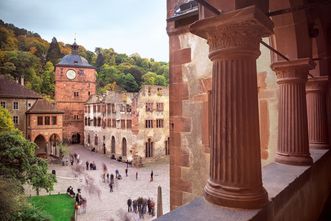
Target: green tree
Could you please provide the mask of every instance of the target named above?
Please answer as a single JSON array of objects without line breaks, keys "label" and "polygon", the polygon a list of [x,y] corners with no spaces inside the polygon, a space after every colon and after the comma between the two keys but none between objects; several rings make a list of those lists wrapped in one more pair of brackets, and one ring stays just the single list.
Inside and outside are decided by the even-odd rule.
[{"label": "green tree", "polygon": [[52,97],[54,96],[55,88],[55,83],[54,68],[53,64],[49,61],[48,61],[45,66],[44,68],[44,72],[42,76],[41,93],[46,94],[44,95],[49,95]]},{"label": "green tree", "polygon": [[49,46],[46,57],[46,61],[50,61],[52,62],[54,66],[58,63],[60,58],[63,56],[61,52],[60,47],[58,43],[56,38],[54,36],[52,40],[52,41]]},{"label": "green tree", "polygon": [[157,75],[155,75],[157,74],[153,72],[149,72],[145,74],[142,76],[143,82],[143,84],[148,85],[155,85]]},{"label": "green tree", "polygon": [[118,81],[120,86],[124,89],[129,92],[137,92],[139,89],[139,87],[134,77],[130,74],[124,74],[124,73],[120,75],[120,79]]},{"label": "green tree", "polygon": [[156,85],[165,86],[167,85],[167,78],[166,80],[165,76],[161,75],[156,75],[155,79],[155,83]]},{"label": "green tree", "polygon": [[34,188],[43,188],[47,190],[47,191],[52,190],[55,181],[55,177],[47,172],[47,163],[43,160],[36,157],[35,154],[36,144],[33,143],[25,139],[22,134],[16,131],[5,131],[0,133],[0,177],[10,179],[14,179],[18,181],[23,185],[23,184],[27,183],[31,184]]},{"label": "green tree", "polygon": [[7,109],[0,106],[0,132],[7,131],[14,131],[15,129],[14,122],[13,124],[12,118],[8,110]]}]

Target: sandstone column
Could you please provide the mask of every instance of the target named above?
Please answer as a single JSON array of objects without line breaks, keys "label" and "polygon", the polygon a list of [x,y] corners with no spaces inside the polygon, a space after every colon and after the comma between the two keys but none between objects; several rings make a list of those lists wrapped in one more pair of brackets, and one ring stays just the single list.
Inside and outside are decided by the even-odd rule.
[{"label": "sandstone column", "polygon": [[262,186],[259,129],[257,86],[256,59],[260,55],[259,46],[262,37],[271,34],[273,26],[271,21],[260,11],[254,7],[248,7],[242,9],[198,21],[191,26],[191,32],[207,40],[209,45],[209,58],[213,61],[212,82],[212,109],[210,177],[205,187],[205,198],[209,201],[224,206],[242,208],[260,208],[268,201],[267,193]]},{"label": "sandstone column", "polygon": [[312,159],[309,152],[308,137],[307,111],[305,91],[305,86],[307,79],[308,71],[314,67],[313,63],[308,59],[299,59],[292,61],[284,61],[273,63],[271,66],[276,73],[277,77],[277,82],[279,85],[279,105],[278,128],[278,144],[276,158],[276,162],[293,165],[308,165],[312,163]]},{"label": "sandstone column", "polygon": [[327,122],[328,124],[327,117],[326,95],[328,87],[328,76],[324,76],[322,77],[316,77],[309,79],[306,85],[307,112],[308,120],[308,124],[309,144],[310,148],[326,149],[329,148],[329,144]]}]

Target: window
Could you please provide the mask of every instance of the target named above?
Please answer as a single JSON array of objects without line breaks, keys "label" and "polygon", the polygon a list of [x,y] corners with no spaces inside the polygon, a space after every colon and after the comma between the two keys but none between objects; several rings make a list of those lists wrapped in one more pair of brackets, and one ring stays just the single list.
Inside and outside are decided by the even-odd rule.
[{"label": "window", "polygon": [[0,103],[3,108],[6,108],[6,102],[2,101],[0,102],[2,103]]},{"label": "window", "polygon": [[88,109],[88,113],[92,112],[91,111],[91,108],[89,104]]},{"label": "window", "polygon": [[88,118],[88,126],[91,126],[91,123],[92,119]]},{"label": "window", "polygon": [[126,106],[126,110],[127,112],[131,112],[132,107],[131,109],[131,107],[132,106],[127,104]]},{"label": "window", "polygon": [[18,110],[19,109],[19,105],[18,102],[13,102],[13,109]]},{"label": "window", "polygon": [[90,143],[90,135],[88,133],[87,142],[89,145]]},{"label": "window", "polygon": [[32,106],[31,103],[28,103],[28,107],[30,108]]},{"label": "window", "polygon": [[107,113],[110,114],[111,112],[111,104],[107,104]]},{"label": "window", "polygon": [[107,127],[111,127],[111,119],[108,119],[107,122]]},{"label": "window", "polygon": [[98,145],[98,138],[99,137],[95,136],[94,144],[97,145]]},{"label": "window", "polygon": [[43,125],[43,117],[42,116],[38,116],[37,119],[37,125]]},{"label": "window", "polygon": [[19,117],[17,116],[13,116],[13,123],[16,125],[20,124],[19,123]]},{"label": "window", "polygon": [[165,155],[169,155],[170,154],[169,141],[169,137],[165,142]]},{"label": "window", "polygon": [[73,119],[75,120],[79,120],[79,116],[77,115],[73,115]]},{"label": "window", "polygon": [[106,105],[104,103],[102,106],[102,113],[106,113]]},{"label": "window", "polygon": [[125,120],[121,120],[121,129],[125,129]]},{"label": "window", "polygon": [[97,126],[97,120],[94,116],[93,121],[93,126]]},{"label": "window", "polygon": [[153,128],[153,120],[146,120],[145,123],[145,127],[148,128]]},{"label": "window", "polygon": [[93,105],[93,112],[96,113],[96,105]]},{"label": "window", "polygon": [[157,106],[157,111],[161,112],[162,111],[164,110],[164,104],[162,103],[158,103],[156,104]]},{"label": "window", "polygon": [[87,122],[88,120],[86,116],[84,119],[85,124],[84,122],[84,124],[86,127],[88,123]]},{"label": "window", "polygon": [[151,157],[153,157],[153,143],[150,138],[149,138],[147,142],[145,144],[145,154],[146,158]]},{"label": "window", "polygon": [[101,105],[97,105],[97,112],[100,112],[101,110]]},{"label": "window", "polygon": [[132,121],[131,120],[127,120],[127,128],[132,128]]},{"label": "window", "polygon": [[50,125],[50,117],[49,116],[45,116],[44,122],[45,120],[45,125]]},{"label": "window", "polygon": [[153,103],[146,103],[146,112],[152,112],[153,110]]},{"label": "window", "polygon": [[74,97],[79,97],[79,92],[74,92]]},{"label": "window", "polygon": [[101,125],[101,120],[100,116],[97,120],[97,126],[100,127]]},{"label": "window", "polygon": [[125,112],[125,108],[126,109],[124,104],[120,104],[120,112]]},{"label": "window", "polygon": [[156,127],[159,128],[163,128],[164,120],[162,119],[157,119],[156,122]]},{"label": "window", "polygon": [[57,123],[57,117],[56,116],[52,116],[52,125],[56,125]]},{"label": "window", "polygon": [[112,127],[115,128],[116,128],[116,119],[112,119]]},{"label": "window", "polygon": [[151,87],[148,87],[148,94],[150,97],[151,93]]}]

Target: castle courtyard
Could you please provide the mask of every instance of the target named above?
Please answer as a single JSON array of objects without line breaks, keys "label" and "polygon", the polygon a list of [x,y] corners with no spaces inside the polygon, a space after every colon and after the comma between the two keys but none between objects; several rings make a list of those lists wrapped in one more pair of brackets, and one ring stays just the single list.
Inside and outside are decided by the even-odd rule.
[{"label": "castle courtyard", "polygon": [[[166,159],[158,162],[145,165],[141,168],[134,168],[129,165],[128,172],[128,177],[125,176],[126,163],[119,162],[115,160],[110,160],[110,158],[100,153],[91,152],[80,145],[73,145],[69,147],[70,153],[78,153],[84,170],[81,174],[74,171],[71,166],[64,166],[56,164],[50,164],[48,169],[56,171],[56,175],[57,181],[51,194],[65,193],[68,187],[73,186],[75,193],[79,187],[82,191],[82,195],[87,201],[87,206],[86,213],[78,213],[77,220],[81,221],[96,220],[100,221],[121,220],[121,216],[127,211],[127,202],[128,198],[134,200],[140,197],[153,199],[157,204],[157,191],[158,186],[162,186],[163,209],[163,213],[169,212],[170,199],[169,198],[169,163]],[[103,171],[102,167],[103,163],[107,166],[108,173],[115,173],[116,168],[122,176],[121,180],[115,179],[115,184],[111,193],[108,184],[102,181],[102,175]],[[87,161],[96,163],[96,170],[85,170],[85,162]],[[85,175],[88,175],[94,179],[93,184],[94,188],[88,187],[85,180]],[[130,213],[129,215],[135,219],[132,220],[139,220],[138,214]],[[146,214],[143,220],[153,220],[154,218]],[[150,182],[150,175],[152,169],[154,176],[153,182]],[[35,195],[35,191],[31,190],[27,190],[27,194]],[[136,172],[138,172],[138,180],[136,180]],[[45,191],[40,194],[47,194]],[[155,207],[155,215],[157,206],[157,205]],[[99,188],[100,194],[97,193]]]}]

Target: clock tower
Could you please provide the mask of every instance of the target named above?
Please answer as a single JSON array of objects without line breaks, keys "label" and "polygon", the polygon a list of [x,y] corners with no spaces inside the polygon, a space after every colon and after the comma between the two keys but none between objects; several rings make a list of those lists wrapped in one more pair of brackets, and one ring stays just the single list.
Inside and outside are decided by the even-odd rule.
[{"label": "clock tower", "polygon": [[63,137],[65,141],[72,143],[82,144],[84,140],[83,138],[84,130],[84,104],[90,96],[96,93],[96,68],[90,65],[86,59],[78,55],[78,46],[75,41],[72,47],[72,53],[63,57],[59,63],[55,66],[55,98],[57,109],[64,111],[63,130]]}]

